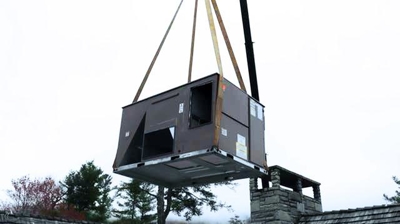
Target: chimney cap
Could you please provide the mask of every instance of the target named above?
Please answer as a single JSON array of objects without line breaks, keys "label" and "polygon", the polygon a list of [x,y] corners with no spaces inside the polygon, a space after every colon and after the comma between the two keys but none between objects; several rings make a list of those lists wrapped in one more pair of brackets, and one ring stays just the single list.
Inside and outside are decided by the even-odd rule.
[{"label": "chimney cap", "polygon": [[279,170],[280,174],[280,185],[290,188],[294,189],[299,178],[301,180],[302,184],[302,188],[318,186],[320,186],[320,183],[296,173],[282,167],[278,165],[274,165],[274,166],[269,167],[269,173],[268,177],[270,182],[271,180],[271,172],[272,174],[274,170]]}]

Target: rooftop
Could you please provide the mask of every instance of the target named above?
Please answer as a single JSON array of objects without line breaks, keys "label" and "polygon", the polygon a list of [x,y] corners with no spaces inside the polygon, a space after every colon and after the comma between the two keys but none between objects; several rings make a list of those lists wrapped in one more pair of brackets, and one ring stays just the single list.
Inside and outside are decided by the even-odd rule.
[{"label": "rooftop", "polygon": [[368,207],[352,209],[332,211],[324,212],[319,214],[311,215],[303,215],[298,223],[301,224],[337,224],[335,223],[345,224],[349,223],[354,224],[367,224],[396,223],[400,223],[400,204],[395,204],[391,205],[383,205]]}]

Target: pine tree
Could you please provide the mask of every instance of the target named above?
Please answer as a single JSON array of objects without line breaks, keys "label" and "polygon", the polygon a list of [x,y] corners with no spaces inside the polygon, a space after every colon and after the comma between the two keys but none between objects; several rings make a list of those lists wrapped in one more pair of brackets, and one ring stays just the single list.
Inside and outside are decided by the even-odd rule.
[{"label": "pine tree", "polygon": [[211,211],[215,212],[222,208],[232,209],[231,207],[217,201],[217,197],[212,191],[212,186],[220,186],[224,185],[233,188],[236,184],[229,182],[222,182],[222,183],[202,185],[190,187],[172,188],[166,188],[159,186],[157,194],[153,195],[157,201],[157,224],[165,224],[168,216],[171,211],[179,216],[183,215],[187,221],[191,220],[193,216],[201,216],[203,213],[202,208],[204,206],[208,207]]},{"label": "pine tree", "polygon": [[[400,203],[400,191],[396,190],[395,193],[397,194],[394,196],[390,197],[385,194],[383,195],[385,200],[389,201],[387,202],[396,203]],[[399,190],[400,188],[400,180],[395,176],[392,177],[394,182],[398,185],[399,185]]]},{"label": "pine tree", "polygon": [[116,197],[123,200],[117,202],[119,208],[113,211],[114,215],[122,221],[120,222],[126,221],[126,223],[149,223],[155,220],[155,214],[149,214],[154,208],[155,198],[148,194],[153,190],[155,186],[151,184],[134,179],[129,182],[123,183],[117,187],[117,192]]},{"label": "pine tree", "polygon": [[110,217],[110,209],[112,200],[109,194],[111,190],[111,182],[112,178],[108,174],[104,174],[102,170],[94,165],[92,161],[82,165],[79,171],[72,171],[66,176],[64,182],[61,183],[64,189],[63,190],[65,195],[64,200],[68,206],[73,206],[77,211],[85,213],[87,219],[91,221],[104,222]]}]

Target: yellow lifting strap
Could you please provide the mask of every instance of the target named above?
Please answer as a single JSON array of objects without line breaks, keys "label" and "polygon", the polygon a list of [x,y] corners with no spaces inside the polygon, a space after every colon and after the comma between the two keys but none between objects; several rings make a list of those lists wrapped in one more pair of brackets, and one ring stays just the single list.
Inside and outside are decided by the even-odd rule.
[{"label": "yellow lifting strap", "polygon": [[222,86],[223,84],[223,73],[221,59],[220,54],[217,37],[212,13],[211,8],[210,0],[205,0],[210,29],[214,47],[214,50],[219,70],[219,74],[220,74],[218,82],[217,94],[216,103],[215,114],[215,118],[214,122],[215,128],[213,143],[214,146],[217,146],[219,142],[220,134],[221,130],[220,129],[222,113],[223,90]]},{"label": "yellow lifting strap", "polygon": [[225,26],[223,22],[222,17],[219,10],[216,0],[211,0],[217,19],[219,23],[220,28],[223,36],[233,65],[239,84],[241,89],[245,92],[246,92],[246,88],[244,84],[236,58],[234,54],[233,49],[230,42]]},{"label": "yellow lifting strap", "polygon": [[205,0],[207,12],[211,34],[214,48],[214,51],[218,67],[219,73],[222,77],[223,73],[223,72],[220,54],[218,42],[216,31],[213,16],[212,14],[210,0]]},{"label": "yellow lifting strap", "polygon": [[[211,7],[210,0],[205,0],[209,24],[213,42],[214,50],[219,71],[220,75],[220,79],[217,98],[217,114],[216,118],[218,118],[218,111],[222,111],[222,97],[223,93],[222,89],[223,73],[221,58],[215,26],[212,12]],[[241,89],[246,92],[246,90],[232,47],[228,37],[227,32],[222,19],[216,0],[211,0],[217,19],[229,53],[232,63],[240,85]],[[150,65],[134,98],[133,103],[137,102],[144,87],[161,50],[168,35],[184,0],[181,1],[165,34]],[[193,19],[192,37],[190,57],[188,78],[188,82],[191,81],[193,62],[195,35],[197,16],[198,0],[195,0],[194,21]],[[219,128],[219,124],[216,123]]]},{"label": "yellow lifting strap", "polygon": [[[212,5],[215,13],[226,45],[230,58],[236,74],[240,87],[246,93],[246,88],[244,84],[240,70],[229,39],[219,8],[217,4],[216,0],[211,0]],[[206,1],[206,6],[213,40],[216,57],[219,69],[221,74],[222,68],[219,53],[218,41],[216,41],[216,32],[211,10],[210,3]],[[194,44],[195,38],[195,34],[197,14],[197,4],[198,0],[195,0],[195,7],[193,25],[192,35],[191,50],[189,67],[188,82],[192,81],[191,80],[193,61]]]}]

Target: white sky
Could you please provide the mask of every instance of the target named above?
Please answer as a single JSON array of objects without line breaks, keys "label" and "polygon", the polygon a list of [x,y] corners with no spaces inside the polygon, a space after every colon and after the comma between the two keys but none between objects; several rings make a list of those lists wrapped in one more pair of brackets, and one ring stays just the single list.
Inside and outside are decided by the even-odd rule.
[{"label": "white sky", "polygon": [[[248,0],[260,90],[261,101],[266,107],[266,145],[269,165],[279,165],[322,183],[321,188],[324,211],[383,204],[382,193],[393,194],[396,187],[391,179],[391,175],[400,175],[400,75],[400,12],[400,1],[340,0],[278,1]],[[175,10],[180,0],[112,1],[95,0],[43,1],[21,1],[1,0],[0,6],[0,200],[5,199],[5,190],[11,187],[10,180],[28,174],[34,177],[52,176],[60,181],[70,170],[76,170],[87,161],[92,160],[113,177],[115,185],[124,178],[112,174],[112,164],[116,151],[122,107],[131,102]],[[184,83],[187,76],[193,7],[193,0],[184,2],[181,11],[142,95],[143,98]],[[203,0],[199,2],[199,13],[194,72],[195,79],[217,72]],[[231,41],[248,88],[249,88],[239,1],[218,0]],[[236,190],[216,189],[220,199],[233,206],[236,214],[246,217],[250,213],[248,183],[245,179]],[[226,78],[237,82],[221,37],[219,37]],[[216,214],[207,213],[202,219],[225,221],[235,214],[222,211]]]}]

